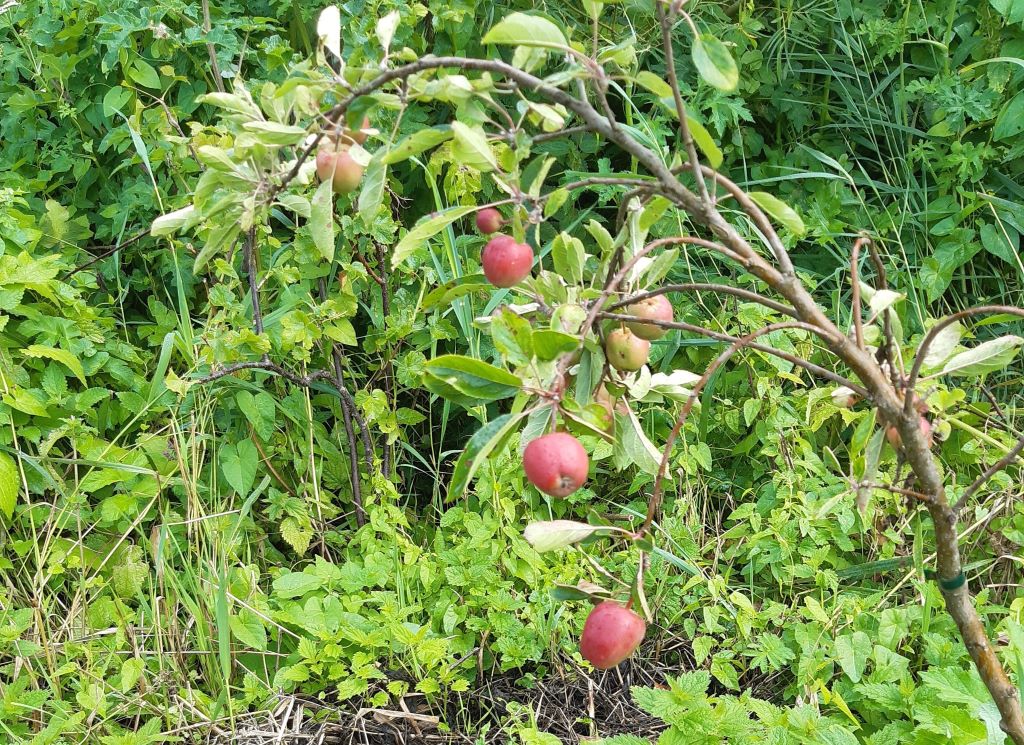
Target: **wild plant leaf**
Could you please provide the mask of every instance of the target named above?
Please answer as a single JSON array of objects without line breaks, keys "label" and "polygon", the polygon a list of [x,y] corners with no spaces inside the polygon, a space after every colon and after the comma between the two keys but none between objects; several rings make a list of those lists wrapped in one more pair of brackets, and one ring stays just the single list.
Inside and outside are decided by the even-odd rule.
[{"label": "wild plant leaf", "polygon": [[34,344],[24,349],[23,353],[26,357],[35,358],[46,358],[59,362],[68,368],[83,385],[87,385],[85,373],[82,364],[76,356],[67,350],[46,346]]},{"label": "wild plant leaf", "polygon": [[429,390],[464,405],[473,406],[506,398],[516,394],[521,389],[522,381],[514,375],[483,361],[459,355],[442,355],[427,362],[425,366],[424,383]]},{"label": "wild plant leaf", "polygon": [[365,226],[371,227],[381,208],[387,179],[387,165],[378,157],[374,157],[367,167],[363,179],[358,199],[358,208],[359,214]]},{"label": "wild plant leaf", "polygon": [[403,161],[413,156],[439,145],[453,137],[453,132],[451,127],[447,125],[436,126],[436,127],[420,129],[400,140],[381,157],[381,161],[387,165],[392,165]]},{"label": "wild plant leaf", "polygon": [[4,452],[0,452],[0,513],[8,519],[12,517],[17,501],[18,494],[21,486],[20,475],[16,464],[12,458]]},{"label": "wild plant leaf", "polygon": [[454,146],[451,151],[456,161],[463,165],[471,167],[482,172],[489,172],[498,169],[498,164],[492,148],[483,129],[477,126],[470,126],[458,121],[453,121],[451,127],[454,137]]}]

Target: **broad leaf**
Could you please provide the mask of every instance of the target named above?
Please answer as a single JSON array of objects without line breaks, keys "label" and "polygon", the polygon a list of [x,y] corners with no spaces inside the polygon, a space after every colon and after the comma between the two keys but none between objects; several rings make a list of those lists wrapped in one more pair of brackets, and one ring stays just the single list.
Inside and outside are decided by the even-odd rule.
[{"label": "broad leaf", "polygon": [[296,145],[302,142],[309,134],[306,128],[269,121],[254,121],[244,123],[243,128],[255,138],[261,144],[272,146],[279,146]]},{"label": "broad leaf", "polygon": [[314,244],[325,260],[329,263],[333,261],[335,249],[335,230],[333,214],[333,191],[331,179],[327,179],[319,185],[311,201],[311,211],[309,225]]},{"label": "broad leaf", "polygon": [[427,362],[425,366],[424,383],[428,389],[437,394],[468,406],[483,404],[509,397],[516,394],[520,390],[522,383],[520,379],[511,373],[479,360],[459,355],[443,355]]},{"label": "broad leaf", "polygon": [[804,224],[797,212],[784,202],[776,197],[766,192],[750,192],[748,196],[767,213],[784,227],[798,237],[803,235],[806,231]]},{"label": "broad leaf", "polygon": [[1024,338],[1013,335],[1007,335],[981,344],[971,349],[956,355],[949,359],[942,370],[942,374],[965,377],[982,375],[1003,369],[1011,362],[1016,355],[1020,346],[1024,343]]},{"label": "broad leaf", "polygon": [[421,307],[425,310],[440,306],[444,307],[450,305],[453,300],[468,294],[479,291],[493,288],[482,274],[473,274],[457,278],[436,287],[424,297]]},{"label": "broad leaf", "polygon": [[524,530],[523,536],[538,552],[542,553],[566,547],[582,540],[602,529],[602,526],[597,526],[566,520],[531,522]]},{"label": "broad leaf", "polygon": [[701,34],[694,42],[692,53],[693,62],[702,78],[709,84],[722,91],[732,91],[737,87],[739,78],[737,66],[727,47],[715,37],[708,34]]},{"label": "broad leaf", "polygon": [[447,227],[456,220],[477,210],[476,206],[461,206],[447,209],[439,213],[433,213],[421,218],[411,230],[406,233],[394,248],[392,255],[392,267],[396,268],[425,243],[428,239]]},{"label": "broad leaf", "polygon": [[237,445],[229,444],[222,446],[219,457],[221,468],[228,483],[239,495],[245,496],[249,494],[255,479],[259,455],[255,445],[248,439],[240,441]]},{"label": "broad leaf", "polygon": [[453,137],[453,132],[450,126],[445,125],[432,128],[421,129],[400,140],[381,157],[381,161],[387,165],[398,163],[427,150],[437,146]]},{"label": "broad leaf", "polygon": [[483,38],[482,43],[487,44],[510,45],[532,47],[563,48],[569,46],[566,37],[556,24],[544,17],[517,12],[509,15],[493,26]]},{"label": "broad leaf", "polygon": [[380,209],[387,180],[387,166],[380,158],[374,157],[370,162],[366,170],[358,199],[358,211],[365,226],[371,227]]},{"label": "broad leaf", "polygon": [[194,225],[199,219],[194,206],[190,205],[181,209],[160,216],[155,219],[152,224],[150,230],[151,235],[155,236],[170,235],[188,226]]},{"label": "broad leaf", "polygon": [[933,339],[922,361],[922,369],[931,370],[936,368],[947,360],[953,353],[962,338],[963,328],[959,322],[953,322],[942,329]]},{"label": "broad leaf", "polygon": [[22,351],[26,357],[37,358],[46,358],[58,361],[69,369],[84,386],[86,383],[85,372],[81,363],[76,356],[66,350],[40,345],[32,345]]},{"label": "broad leaf", "polygon": [[482,463],[499,447],[526,414],[502,415],[484,425],[473,434],[456,463],[449,486],[448,495],[449,502],[457,499],[463,494]]},{"label": "broad leaf", "polygon": [[19,471],[13,459],[5,453],[0,452],[0,513],[9,519],[13,514],[17,501],[20,485]]},{"label": "broad leaf", "polygon": [[461,122],[455,121],[450,125],[455,139],[455,146],[452,152],[457,162],[483,172],[487,172],[498,169],[498,164],[492,149],[482,128],[469,126]]},{"label": "broad leaf", "polygon": [[532,335],[534,353],[539,360],[546,361],[554,360],[561,355],[579,348],[580,341],[578,337],[555,330],[545,329],[536,329]]}]

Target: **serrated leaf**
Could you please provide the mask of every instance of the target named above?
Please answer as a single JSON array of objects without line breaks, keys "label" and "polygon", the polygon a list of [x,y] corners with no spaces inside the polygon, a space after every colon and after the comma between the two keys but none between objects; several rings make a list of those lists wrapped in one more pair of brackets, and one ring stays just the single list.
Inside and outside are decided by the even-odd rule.
[{"label": "serrated leaf", "polygon": [[482,43],[487,44],[509,45],[531,47],[559,48],[568,47],[568,41],[559,27],[551,21],[543,17],[517,12],[509,15],[494,25],[483,38]]},{"label": "serrated leaf", "polygon": [[120,686],[121,692],[126,694],[133,689],[141,677],[144,667],[144,663],[142,659],[137,657],[132,657],[125,660],[121,667],[120,680]]},{"label": "serrated leaf", "polygon": [[418,249],[431,237],[447,227],[456,220],[477,210],[475,206],[461,206],[447,209],[439,213],[433,213],[422,218],[402,238],[395,247],[392,254],[392,267],[396,268]]},{"label": "serrated leaf", "polygon": [[20,477],[16,462],[6,453],[0,452],[0,513],[10,520],[15,509],[20,486]]},{"label": "serrated leaf", "polygon": [[494,287],[488,283],[484,274],[475,274],[459,277],[449,281],[435,288],[425,296],[421,305],[425,311],[439,306],[446,307],[455,299],[477,291],[490,289]]},{"label": "serrated leaf", "polygon": [[319,576],[302,572],[291,572],[275,579],[273,583],[274,594],[279,597],[287,599],[300,597],[321,587],[323,581]]},{"label": "serrated leaf", "polygon": [[401,139],[382,156],[381,160],[384,164],[389,165],[401,162],[415,155],[437,146],[453,137],[452,127],[446,125],[429,128],[421,129]]},{"label": "serrated leaf", "polygon": [[489,422],[475,432],[470,439],[455,465],[448,490],[448,500],[453,501],[463,494],[482,463],[495,451],[514,429],[525,414],[510,414],[502,415]]},{"label": "serrated leaf", "polygon": [[233,636],[248,648],[258,651],[265,651],[267,646],[267,636],[262,620],[252,612],[243,609],[240,614],[231,616],[229,621],[229,625]]},{"label": "serrated leaf", "polygon": [[326,179],[319,185],[311,201],[311,207],[309,225],[311,234],[314,244],[324,259],[329,263],[333,261],[335,250],[335,228],[333,216],[333,189],[331,179]]},{"label": "serrated leaf", "polygon": [[545,329],[535,329],[532,334],[533,348],[534,353],[539,360],[546,361],[554,360],[561,355],[579,348],[580,341],[578,337],[555,330]]},{"label": "serrated leaf", "polygon": [[751,192],[747,195],[770,216],[788,230],[798,237],[804,235],[806,229],[802,220],[797,212],[784,202],[776,197],[766,192]]},{"label": "serrated leaf", "polygon": [[76,356],[66,350],[42,345],[32,345],[22,351],[26,357],[37,358],[46,358],[59,362],[68,368],[83,385],[87,385],[84,369],[81,363]]},{"label": "serrated leaf", "polygon": [[451,127],[455,141],[452,152],[455,159],[459,163],[476,169],[482,172],[489,172],[498,169],[498,164],[492,149],[482,128],[469,126],[459,121],[453,121]]},{"label": "serrated leaf", "polygon": [[1008,366],[1018,352],[1018,348],[1024,343],[1024,338],[1013,335],[1008,335],[985,342],[973,348],[954,356],[948,360],[942,370],[941,374],[965,377],[981,375],[1000,370]]},{"label": "serrated leaf", "polygon": [[720,90],[728,92],[734,90],[738,84],[739,76],[736,64],[728,48],[721,41],[709,34],[702,34],[694,40],[692,55],[693,61],[700,75],[707,83]]}]

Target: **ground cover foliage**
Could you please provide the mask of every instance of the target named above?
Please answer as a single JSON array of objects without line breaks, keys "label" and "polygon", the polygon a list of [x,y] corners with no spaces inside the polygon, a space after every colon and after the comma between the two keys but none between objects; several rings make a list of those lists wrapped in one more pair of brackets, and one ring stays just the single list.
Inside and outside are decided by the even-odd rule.
[{"label": "ground cover foliage", "polygon": [[[477,431],[510,412],[508,400],[468,406],[440,395],[433,359],[458,354],[514,371],[528,335],[532,360],[542,342],[495,309],[531,298],[485,284],[473,209],[504,198],[490,160],[549,194],[580,180],[637,177],[638,163],[589,132],[547,137],[579,123],[557,108],[512,109],[534,139],[522,164],[508,142],[471,153],[438,128],[458,117],[493,130],[490,111],[461,82],[412,91],[416,105],[377,101],[367,152],[400,154],[368,168],[360,190],[331,202],[313,179],[293,181],[266,210],[237,196],[297,153],[308,124],[342,98],[316,40],[320,6],[294,3],[104,3],[22,2],[0,11],[0,181],[0,740],[15,742],[163,743],[260,730],[285,697],[359,735],[353,711],[409,709],[426,720],[396,718],[405,739],[550,742],[614,736],[613,742],[1004,743],[998,715],[933,581],[934,528],[913,495],[851,486],[851,475],[887,485],[907,473],[870,408],[841,406],[830,385],[772,356],[742,351],[710,379],[671,454],[671,481],[642,577],[651,620],[643,649],[615,672],[597,673],[578,655],[577,638],[590,606],[567,589],[585,580],[613,588],[637,575],[637,547],[611,540],[542,554],[522,536],[527,523],[563,519],[635,528],[642,523],[657,470],[645,442],[664,444],[686,395],[647,379],[617,420],[615,444],[582,429],[593,465],[587,486],[565,499],[548,499],[525,481],[519,451],[544,425],[534,421],[482,458],[468,486],[458,458]],[[1024,6],[1004,0],[977,2],[865,2],[693,3],[687,8],[701,32],[724,43],[739,72],[733,90],[715,88],[695,68],[690,30],[677,28],[675,63],[702,156],[748,190],[771,194],[794,211],[769,208],[798,270],[832,317],[851,324],[850,249],[861,231],[874,237],[892,294],[878,293],[878,269],[862,262],[866,332],[877,345],[888,317],[907,365],[934,318],[978,304],[1021,305]],[[1002,316],[965,320],[946,351],[925,368],[936,452],[952,499],[1015,444],[1020,428],[1019,321]],[[981,487],[960,515],[965,570],[996,651],[1015,682],[1024,678],[1023,509],[1015,466]],[[439,2],[340,5],[345,69],[373,75],[388,48],[392,66],[428,54],[513,59],[512,46],[482,45],[483,35],[516,6]],[[657,14],[649,2],[603,5],[596,32],[603,63],[619,74],[611,98],[617,117],[647,142],[677,145]],[[549,200],[530,236],[548,268],[583,279],[630,220],[622,186],[600,182]],[[690,291],[671,294],[676,319],[740,337],[780,317],[753,302]],[[647,272],[646,283],[721,283],[763,290],[752,276],[687,245]],[[651,373],[704,372],[726,345],[676,329],[652,345]],[[589,46],[593,4],[524,5]],[[808,335],[777,332],[762,342],[825,365],[830,355]],[[636,218],[651,239],[680,234],[686,218],[663,207]],[[407,238],[423,216],[443,210],[450,218],[422,241]],[[371,714],[361,736],[388,742],[397,725]],[[544,60],[519,52],[515,63],[550,72]],[[988,341],[990,354],[951,361]],[[186,226],[190,204],[208,217]]]}]

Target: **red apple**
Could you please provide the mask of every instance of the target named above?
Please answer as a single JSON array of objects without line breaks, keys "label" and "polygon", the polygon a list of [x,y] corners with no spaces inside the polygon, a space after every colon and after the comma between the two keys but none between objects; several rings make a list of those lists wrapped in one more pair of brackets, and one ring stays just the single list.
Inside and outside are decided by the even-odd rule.
[{"label": "red apple", "polygon": [[648,361],[651,342],[636,335],[627,328],[617,328],[609,333],[606,338],[605,347],[606,356],[610,365],[618,371],[637,371]]},{"label": "red apple", "polygon": [[[902,449],[902,438],[897,427],[893,425],[886,426],[885,436],[894,449]],[[919,426],[921,431],[924,436],[929,448],[933,445],[933,439],[932,424],[926,417],[921,416]]]},{"label": "red apple", "polygon": [[599,669],[611,669],[633,654],[644,638],[646,629],[645,621],[634,612],[611,600],[598,604],[590,613],[585,622],[580,642],[580,651],[583,657]]},{"label": "red apple", "polygon": [[523,453],[523,467],[528,480],[541,491],[551,496],[564,497],[576,491],[586,481],[589,465],[589,458],[584,448],[576,438],[567,433],[557,432],[541,436],[529,442]]},{"label": "red apple", "polygon": [[[639,301],[625,307],[626,314],[656,321],[669,322],[674,320],[673,307],[668,299],[663,295],[657,295]],[[631,322],[626,324],[634,334],[642,339],[649,340],[659,339],[667,333],[667,329],[655,325],[638,322]]]},{"label": "red apple", "polygon": [[318,149],[316,157],[316,170],[318,178],[322,181],[332,180],[334,193],[345,194],[352,192],[358,187],[363,175],[364,168],[351,155],[347,146],[328,143]]},{"label": "red apple", "polygon": [[499,235],[488,241],[481,254],[481,262],[485,276],[495,287],[506,288],[515,285],[530,274],[534,257],[533,250],[528,244],[516,242],[511,236]]},{"label": "red apple", "polygon": [[491,208],[486,208],[479,211],[476,215],[475,221],[478,231],[483,234],[491,234],[497,232],[502,226],[504,222],[500,213],[497,209]]},{"label": "red apple", "polygon": [[336,137],[339,142],[344,145],[350,145],[354,143],[361,144],[365,143],[369,134],[365,131],[371,127],[371,122],[368,116],[364,116],[359,128],[355,129],[344,128],[340,133],[335,130],[336,135],[332,133],[331,137]]}]

